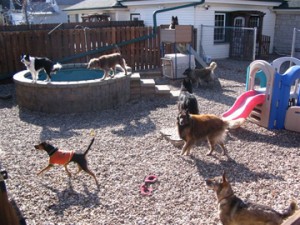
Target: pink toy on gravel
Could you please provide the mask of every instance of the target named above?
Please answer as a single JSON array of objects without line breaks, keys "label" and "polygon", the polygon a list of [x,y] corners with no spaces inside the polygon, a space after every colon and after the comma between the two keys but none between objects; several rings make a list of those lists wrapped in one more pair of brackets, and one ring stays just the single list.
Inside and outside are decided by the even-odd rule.
[{"label": "pink toy on gravel", "polygon": [[155,175],[149,175],[147,176],[146,176],[144,180],[144,184],[141,184],[140,187],[140,193],[144,196],[148,196],[152,195],[153,189],[151,186],[151,184],[154,184],[157,180],[157,176]]}]

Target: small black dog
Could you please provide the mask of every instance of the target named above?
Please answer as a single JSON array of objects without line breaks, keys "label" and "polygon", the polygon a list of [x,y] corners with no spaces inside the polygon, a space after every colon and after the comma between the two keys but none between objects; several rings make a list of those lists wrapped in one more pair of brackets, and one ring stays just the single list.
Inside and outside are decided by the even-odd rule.
[{"label": "small black dog", "polygon": [[178,108],[179,112],[188,110],[190,114],[199,114],[198,102],[192,90],[192,83],[190,79],[186,79],[186,78],[182,81],[180,93],[178,100]]},{"label": "small black dog", "polygon": [[178,21],[178,17],[176,16],[172,16],[172,20],[170,25],[169,28],[170,29],[175,29],[175,25],[179,25]]}]

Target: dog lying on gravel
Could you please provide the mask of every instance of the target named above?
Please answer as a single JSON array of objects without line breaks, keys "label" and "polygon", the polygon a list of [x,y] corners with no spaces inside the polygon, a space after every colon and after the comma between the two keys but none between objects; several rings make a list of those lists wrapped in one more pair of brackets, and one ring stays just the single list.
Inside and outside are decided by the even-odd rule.
[{"label": "dog lying on gravel", "polygon": [[184,140],[185,142],[182,150],[181,155],[189,155],[192,147],[197,141],[202,139],[207,138],[210,148],[210,149],[207,155],[211,155],[214,150],[216,145],[220,145],[223,151],[223,156],[227,153],[224,144],[227,129],[234,129],[240,126],[244,123],[245,119],[241,119],[226,121],[219,117],[215,115],[209,114],[201,114],[197,115],[195,114],[191,114],[186,110],[182,110],[179,114],[177,118],[177,125],[178,131],[180,138]]},{"label": "dog lying on gravel", "polygon": [[110,71],[113,70],[114,75],[115,73],[117,63],[118,64],[122,67],[125,72],[125,75],[127,75],[126,63],[124,58],[122,57],[120,53],[111,53],[113,54],[103,55],[98,58],[94,58],[89,61],[87,68],[90,69],[99,69],[104,70],[104,75],[102,79],[104,79],[109,76]]},{"label": "dog lying on gravel", "polygon": [[296,202],[291,202],[289,208],[285,212],[281,213],[278,212],[269,207],[256,204],[252,203],[246,203],[236,196],[233,191],[230,184],[227,179],[225,172],[224,171],[223,176],[210,179],[206,180],[206,185],[211,189],[215,191],[217,199],[220,219],[223,225],[277,225],[282,224],[283,220],[287,218],[293,214],[297,208]]}]

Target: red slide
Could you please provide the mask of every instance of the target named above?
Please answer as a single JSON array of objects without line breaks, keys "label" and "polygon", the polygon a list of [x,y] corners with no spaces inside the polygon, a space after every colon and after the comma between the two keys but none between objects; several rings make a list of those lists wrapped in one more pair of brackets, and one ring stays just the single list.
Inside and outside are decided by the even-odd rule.
[{"label": "red slide", "polygon": [[247,118],[256,105],[264,103],[265,99],[265,94],[254,90],[249,90],[251,91],[247,91],[238,97],[232,107],[226,112],[222,114],[222,118],[228,120],[233,120],[241,118]]}]

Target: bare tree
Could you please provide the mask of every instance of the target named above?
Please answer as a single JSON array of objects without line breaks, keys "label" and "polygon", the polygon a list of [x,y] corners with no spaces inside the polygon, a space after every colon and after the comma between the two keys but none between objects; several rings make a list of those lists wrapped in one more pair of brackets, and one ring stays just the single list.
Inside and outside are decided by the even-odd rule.
[{"label": "bare tree", "polygon": [[28,11],[28,1],[27,0],[23,0],[22,5],[22,10],[25,20],[25,24],[28,25],[29,24]]}]

